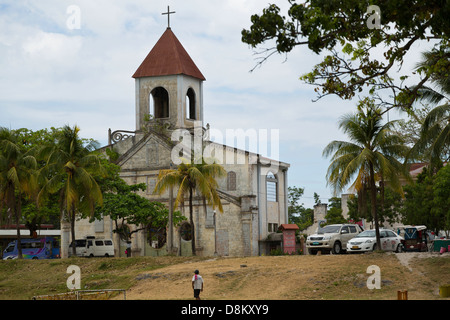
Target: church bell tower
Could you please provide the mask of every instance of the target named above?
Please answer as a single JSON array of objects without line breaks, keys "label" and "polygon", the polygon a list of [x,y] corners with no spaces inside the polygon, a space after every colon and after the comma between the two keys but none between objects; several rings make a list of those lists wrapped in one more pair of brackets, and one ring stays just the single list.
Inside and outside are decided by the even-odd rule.
[{"label": "church bell tower", "polygon": [[136,106],[136,131],[142,130],[146,125],[158,122],[170,129],[176,129],[180,128],[193,129],[195,121],[201,121],[203,127],[203,82],[205,78],[170,28],[169,26],[133,75],[135,82]]}]

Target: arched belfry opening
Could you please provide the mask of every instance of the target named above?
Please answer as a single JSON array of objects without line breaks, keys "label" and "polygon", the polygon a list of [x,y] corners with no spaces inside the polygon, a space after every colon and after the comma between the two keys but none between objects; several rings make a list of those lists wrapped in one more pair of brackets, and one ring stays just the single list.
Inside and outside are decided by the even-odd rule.
[{"label": "arched belfry opening", "polygon": [[157,87],[151,91],[149,99],[149,111],[150,115],[154,118],[169,118],[169,95],[166,89],[162,87]]},{"label": "arched belfry opening", "polygon": [[186,108],[186,118],[192,120],[196,120],[196,98],[195,91],[191,88],[190,87],[187,91],[186,96],[186,102],[185,100]]},{"label": "arched belfry opening", "polygon": [[171,29],[168,27],[133,75],[135,80],[136,108],[136,130],[139,131],[147,125],[146,119],[149,114],[151,119],[163,119],[166,126],[173,128],[192,128],[196,121],[202,120],[203,114],[203,89],[202,84],[205,78]]}]

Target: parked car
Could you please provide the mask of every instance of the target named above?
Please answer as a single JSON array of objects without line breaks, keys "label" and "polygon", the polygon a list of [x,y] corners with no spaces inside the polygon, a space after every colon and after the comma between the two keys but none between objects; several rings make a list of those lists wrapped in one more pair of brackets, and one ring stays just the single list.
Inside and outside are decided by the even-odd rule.
[{"label": "parked car", "polygon": [[[113,241],[109,239],[97,239],[94,237],[88,237],[85,239],[79,239],[75,240],[76,250],[76,255],[80,257],[114,257],[114,248]],[[72,251],[73,243],[71,243],[69,250],[69,256],[73,256]]]},{"label": "parked car", "polygon": [[[347,243],[347,252],[351,253],[358,252],[364,252],[377,250],[376,232],[374,228],[371,230],[366,230],[362,232],[352,239]],[[389,251],[401,252],[403,247],[402,242],[403,238],[394,232],[390,230],[386,229],[380,229],[380,239],[382,250]]]},{"label": "parked car", "polygon": [[333,224],[331,225],[327,225],[323,228],[319,228],[317,234],[314,234],[307,237],[306,246],[309,254],[315,254],[319,251],[323,252],[331,252],[334,254],[339,254],[346,250],[347,246],[347,242],[363,231],[362,227],[356,224]]}]

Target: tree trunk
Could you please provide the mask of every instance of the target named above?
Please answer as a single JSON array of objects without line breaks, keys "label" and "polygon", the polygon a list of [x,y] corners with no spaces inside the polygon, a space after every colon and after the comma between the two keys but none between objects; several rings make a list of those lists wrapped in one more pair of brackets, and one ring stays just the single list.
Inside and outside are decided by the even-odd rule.
[{"label": "tree trunk", "polygon": [[370,181],[371,207],[371,211],[375,224],[376,239],[377,249],[380,250],[382,249],[381,246],[379,227],[377,210],[376,209],[376,194],[375,175],[373,165],[371,162],[369,166],[370,172]]},{"label": "tree trunk", "polygon": [[16,199],[13,199],[15,208],[14,209],[16,221],[17,241],[18,257],[16,258],[21,259],[23,258],[22,249],[21,238],[20,227],[21,207],[21,195],[20,192],[17,198],[17,202],[16,204]]},{"label": "tree trunk", "polygon": [[189,203],[190,219],[192,238],[192,253],[195,257],[196,256],[195,235],[195,231],[193,217],[193,190],[194,189],[190,188],[189,193]]},{"label": "tree trunk", "polygon": [[74,257],[76,257],[76,250],[75,233],[75,210],[72,208],[70,211],[69,215],[70,215],[71,232],[72,244],[72,252]]}]

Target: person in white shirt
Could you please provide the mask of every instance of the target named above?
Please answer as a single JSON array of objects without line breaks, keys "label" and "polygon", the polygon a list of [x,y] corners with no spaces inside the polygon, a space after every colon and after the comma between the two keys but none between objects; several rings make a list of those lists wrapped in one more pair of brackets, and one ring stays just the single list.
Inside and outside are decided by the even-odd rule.
[{"label": "person in white shirt", "polygon": [[201,300],[200,297],[200,292],[204,291],[203,290],[203,286],[204,282],[202,276],[200,275],[198,270],[194,270],[194,275],[192,279],[192,287],[194,291],[194,296],[196,300]]}]

